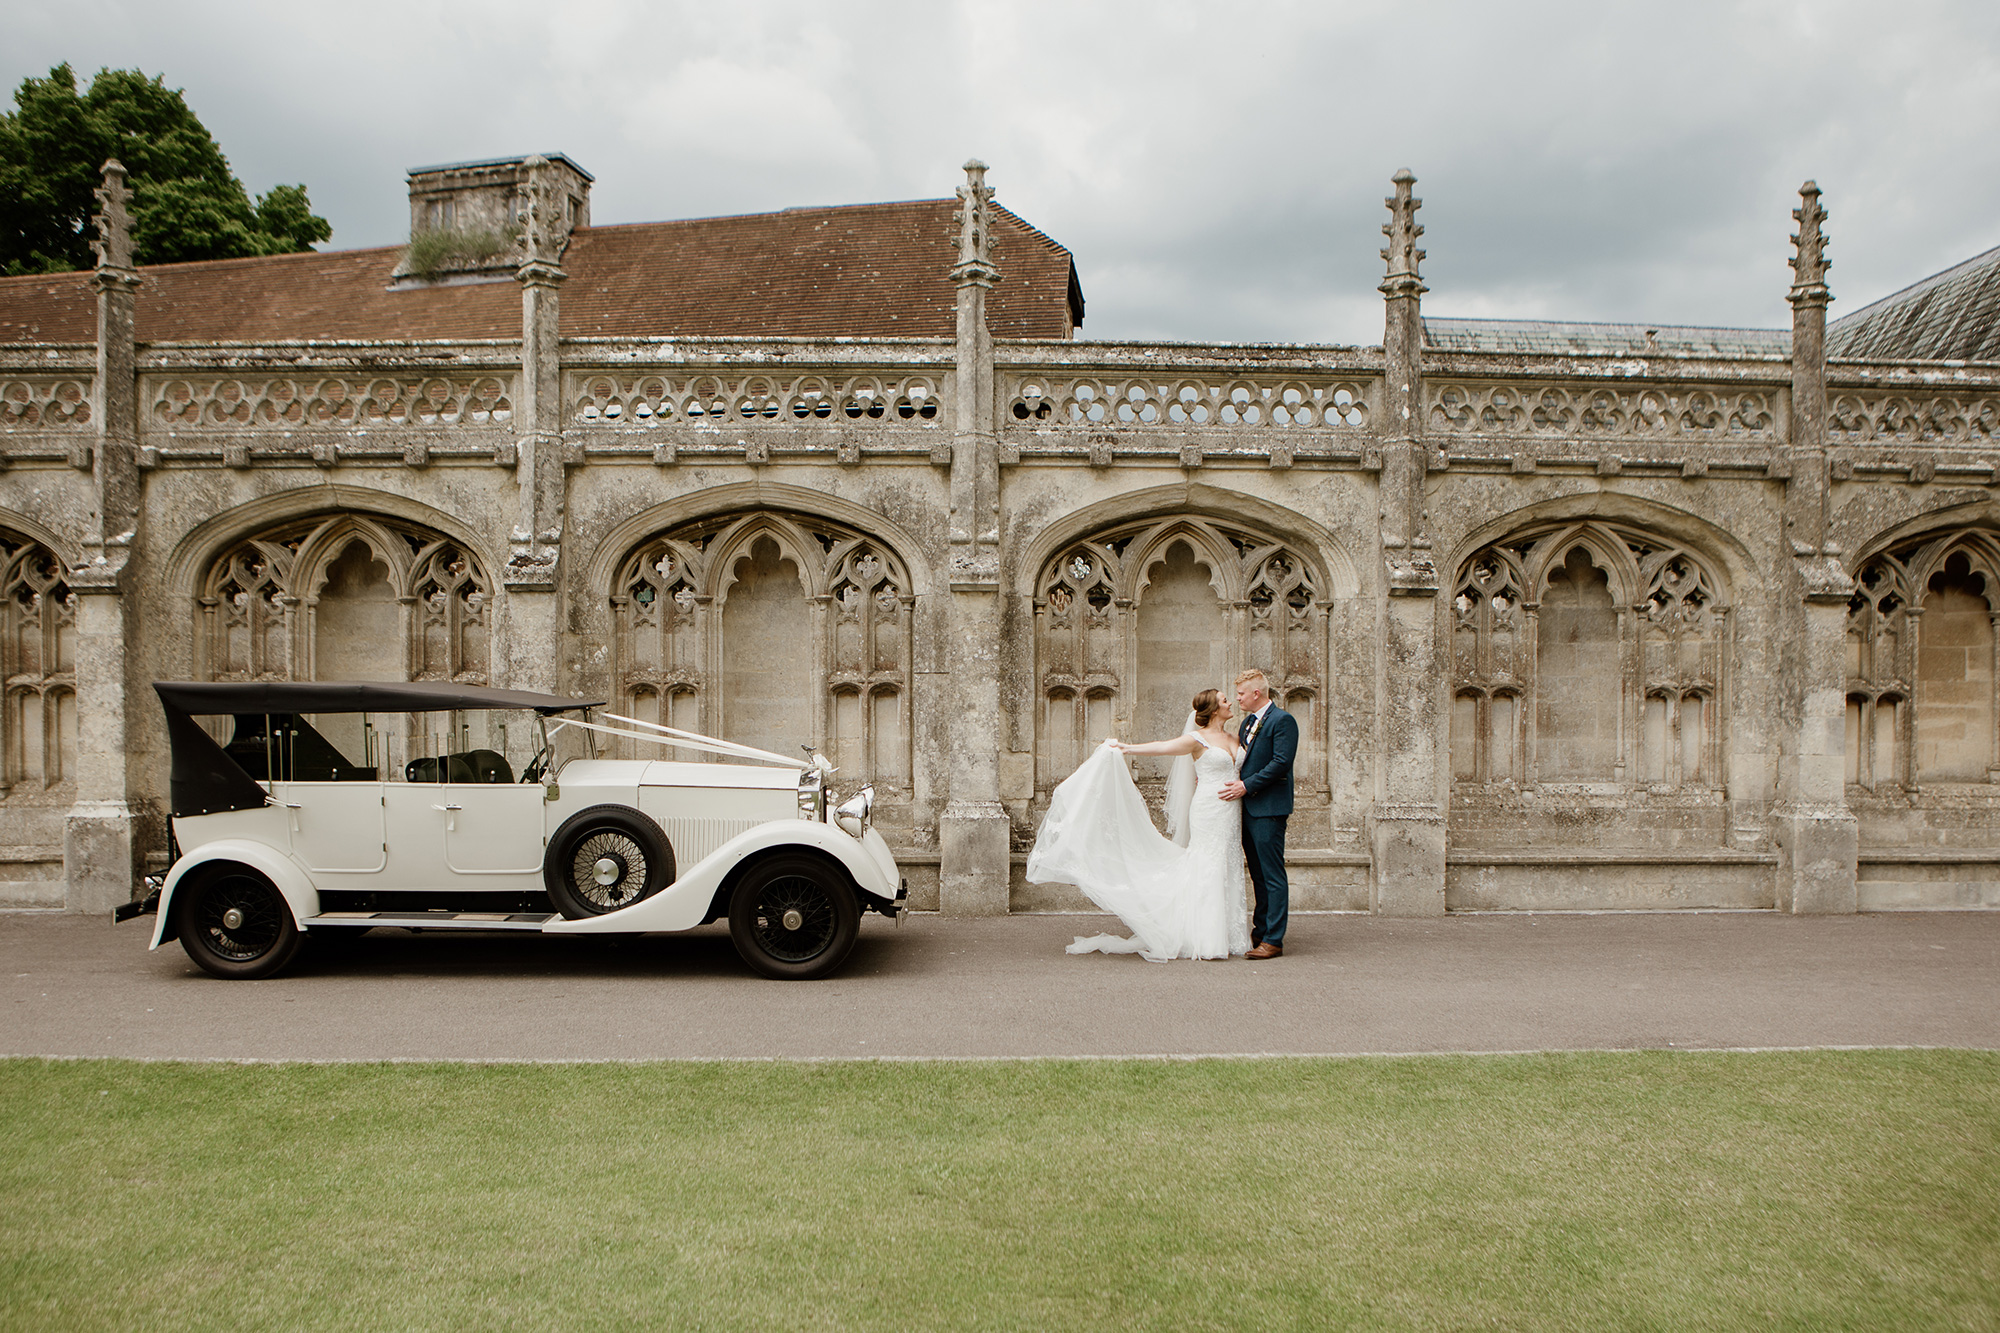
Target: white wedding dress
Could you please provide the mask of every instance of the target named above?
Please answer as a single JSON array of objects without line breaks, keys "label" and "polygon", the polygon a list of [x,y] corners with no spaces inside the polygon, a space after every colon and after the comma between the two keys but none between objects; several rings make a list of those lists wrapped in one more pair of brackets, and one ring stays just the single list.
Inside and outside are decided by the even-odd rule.
[{"label": "white wedding dress", "polygon": [[1176,820],[1170,795],[1169,824],[1185,835],[1185,845],[1158,834],[1121,753],[1105,743],[1056,788],[1025,870],[1028,881],[1076,884],[1095,904],[1118,916],[1132,933],[1129,938],[1106,934],[1076,939],[1067,952],[1139,953],[1149,959],[1218,959],[1250,949],[1240,802],[1221,800],[1217,789],[1237,776],[1238,759],[1204,742],[1193,762],[1194,787],[1183,819]]}]

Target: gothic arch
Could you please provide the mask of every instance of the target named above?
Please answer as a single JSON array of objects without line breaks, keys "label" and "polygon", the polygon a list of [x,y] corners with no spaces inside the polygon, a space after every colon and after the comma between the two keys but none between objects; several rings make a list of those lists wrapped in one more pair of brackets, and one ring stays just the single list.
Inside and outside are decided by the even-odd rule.
[{"label": "gothic arch", "polygon": [[75,602],[67,581],[70,566],[54,546],[14,526],[10,515],[0,523],[0,683],[0,800],[33,804],[66,800],[74,777],[76,753]]},{"label": "gothic arch", "polygon": [[1207,571],[1209,584],[1222,602],[1241,600],[1243,577],[1237,567],[1239,559],[1222,532],[1209,523],[1191,517],[1165,520],[1134,539],[1121,564],[1126,596],[1136,603],[1144,598],[1154,570],[1161,565],[1175,544],[1187,544],[1198,566]]},{"label": "gothic arch", "polygon": [[1331,531],[1291,509],[1239,491],[1190,482],[1129,492],[1082,507],[1048,522],[1022,550],[1016,569],[1016,592],[1023,596],[1036,596],[1036,585],[1047,564],[1063,551],[1103,530],[1146,520],[1194,519],[1233,524],[1266,533],[1272,542],[1284,544],[1306,562],[1325,600],[1343,600],[1359,594],[1360,576],[1344,545]]},{"label": "gothic arch", "polygon": [[[634,541],[611,568],[604,591],[612,625],[614,694],[633,715],[791,753],[803,742],[825,749],[849,781],[872,781],[886,804],[907,808],[912,794],[915,581],[905,552],[873,532],[811,512],[761,509],[700,513]],[[733,608],[739,598],[749,599],[739,616]]]},{"label": "gothic arch", "polygon": [[338,516],[311,531],[293,558],[293,583],[297,596],[308,601],[315,598],[328,580],[330,566],[358,540],[390,569],[390,584],[401,593],[405,591],[414,553],[382,524],[366,514],[351,513]]},{"label": "gothic arch", "polygon": [[584,566],[584,586],[594,589],[610,589],[633,549],[655,535],[715,517],[764,511],[818,516],[875,538],[896,552],[911,581],[909,592],[921,596],[934,587],[930,565],[915,534],[882,513],[829,493],[760,479],[697,490],[645,508],[613,526],[598,543]]},{"label": "gothic arch", "polygon": [[76,568],[82,559],[82,549],[77,543],[59,536],[46,525],[15,510],[0,508],[0,532],[15,534],[20,538],[44,547],[54,555],[65,571]]},{"label": "gothic arch", "polygon": [[825,595],[825,576],[821,566],[828,553],[817,550],[817,543],[799,524],[778,513],[758,512],[742,516],[713,536],[707,562],[710,594],[719,606],[725,604],[742,562],[760,539],[772,540],[786,559],[795,565],[803,596],[809,599]]},{"label": "gothic arch", "polygon": [[199,585],[220,553],[259,533],[293,521],[351,513],[368,514],[380,519],[390,519],[431,531],[456,543],[482,570],[498,570],[500,563],[473,528],[453,515],[422,502],[384,491],[338,483],[280,491],[219,512],[190,529],[176,544],[166,562],[164,585],[173,597],[190,599],[198,595]]},{"label": "gothic arch", "polygon": [[1305,794],[1326,791],[1326,702],[1330,676],[1326,566],[1311,546],[1237,520],[1182,513],[1118,518],[1059,545],[1042,543],[1031,592],[1035,670],[1033,682],[1037,791],[1045,794],[1106,734],[1168,734],[1180,726],[1189,699],[1201,687],[1228,688],[1239,670],[1250,665],[1265,671],[1276,700],[1300,718],[1302,746],[1295,773]]},{"label": "gothic arch", "polygon": [[[477,555],[455,537],[380,514],[320,512],[250,531],[229,543],[216,543],[190,594],[197,624],[194,673],[204,679],[324,679],[345,677],[489,683],[493,585]],[[362,574],[380,564],[386,576],[365,581],[358,599],[351,589],[328,591],[334,572],[358,546],[367,556]]]},{"label": "gothic arch", "polygon": [[1932,785],[2000,782],[2000,536],[1990,504],[1955,506],[1945,513],[1959,522],[1941,524],[1905,523],[1871,544],[1853,564],[1855,588],[1847,609],[1846,776],[1850,785],[1874,792],[1914,791]]},{"label": "gothic arch", "polygon": [[1591,492],[1548,499],[1510,511],[1475,527],[1456,543],[1444,568],[1460,569],[1472,554],[1524,529],[1565,522],[1598,522],[1650,532],[1695,554],[1729,588],[1757,587],[1761,577],[1759,564],[1747,546],[1735,535],[1688,511],[1639,497],[1609,492]]},{"label": "gothic arch", "polygon": [[1982,530],[2000,532],[2000,502],[1985,495],[1960,491],[1945,502],[1877,531],[1853,546],[1853,554],[1846,565],[1851,575],[1858,573],[1869,560],[1891,548],[1905,548],[1914,540],[1925,535],[1950,530]]},{"label": "gothic arch", "polygon": [[1708,550],[1630,521],[1545,508],[1518,525],[1490,524],[1462,548],[1441,613],[1448,616],[1452,661],[1451,764],[1456,790],[1503,795],[1552,781],[1712,795],[1723,786],[1723,714],[1730,680],[1732,615],[1725,569]]}]

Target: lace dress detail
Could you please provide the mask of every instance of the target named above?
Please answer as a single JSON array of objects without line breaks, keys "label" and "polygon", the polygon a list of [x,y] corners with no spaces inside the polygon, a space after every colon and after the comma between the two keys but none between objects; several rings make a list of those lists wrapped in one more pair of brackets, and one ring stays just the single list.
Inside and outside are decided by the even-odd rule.
[{"label": "lace dress detail", "polygon": [[1131,933],[1129,938],[1105,935],[1077,939],[1068,952],[1138,952],[1151,959],[1223,958],[1250,948],[1240,802],[1220,800],[1217,789],[1237,776],[1237,759],[1205,742],[1195,758],[1196,787],[1189,810],[1189,841],[1184,849],[1160,834],[1154,826],[1122,755],[1106,743],[1056,789],[1026,868],[1029,881],[1073,883],[1100,907],[1119,916]]}]

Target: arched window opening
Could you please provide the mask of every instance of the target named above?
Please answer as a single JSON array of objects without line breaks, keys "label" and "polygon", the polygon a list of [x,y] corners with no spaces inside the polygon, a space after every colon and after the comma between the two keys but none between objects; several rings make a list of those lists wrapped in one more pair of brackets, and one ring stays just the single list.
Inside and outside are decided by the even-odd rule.
[{"label": "arched window opening", "polygon": [[1994,761],[1994,633],[1986,576],[1973,570],[1965,552],[1954,552],[1926,583],[1916,667],[1915,775],[1918,782],[1984,782]]},{"label": "arched window opening", "polygon": [[0,532],[0,678],[6,682],[5,706],[0,719],[0,797],[31,800],[73,781],[76,739],[75,667],[76,607],[59,558],[43,545],[12,533]]},{"label": "arched window opening", "polygon": [[398,636],[400,613],[389,565],[357,537],[327,568],[325,581],[310,599],[314,613],[314,678],[332,680],[396,680],[404,678],[400,663],[380,649],[382,644],[393,644]]},{"label": "arched window opening", "polygon": [[1570,522],[1535,527],[1475,552],[1459,569],[1452,605],[1453,687],[1451,742],[1453,780],[1461,789],[1512,788],[1542,783],[1643,785],[1655,791],[1715,789],[1722,784],[1718,700],[1724,694],[1729,614],[1713,569],[1694,553],[1655,534],[1610,523]]},{"label": "arched window opening", "polygon": [[[914,773],[909,706],[913,592],[906,566],[886,545],[859,531],[814,516],[756,510],[704,519],[656,535],[635,547],[620,566],[610,595],[615,651],[615,693],[633,716],[803,757],[801,746],[815,745],[840,769],[835,785],[845,791],[870,781],[882,802],[908,809]],[[701,759],[697,752],[679,751],[676,758]],[[634,755],[659,752],[627,746]]]},{"label": "arched window opening", "polygon": [[800,689],[811,669],[810,624],[797,561],[787,558],[773,539],[761,535],[733,560],[724,575],[725,587],[721,618],[723,638],[731,647],[724,657],[720,683],[720,733],[730,739],[781,754],[800,753],[799,746],[816,741],[811,714],[812,692]]},{"label": "arched window opening", "polygon": [[291,522],[244,540],[215,557],[200,582],[197,597],[197,672],[211,680],[444,680],[483,685],[490,680],[490,584],[472,556],[437,532],[381,516],[348,515]]},{"label": "arched window opening", "polygon": [[[1037,792],[1044,794],[1063,778],[1108,734],[1155,739],[1179,732],[1195,692],[1210,687],[1230,691],[1237,673],[1249,666],[1265,672],[1274,699],[1300,722],[1301,750],[1293,774],[1301,794],[1326,791],[1324,695],[1327,677],[1326,574],[1310,552],[1242,525],[1191,517],[1120,524],[1061,549],[1039,571],[1034,598],[1037,711]],[[1134,766],[1143,783],[1158,782],[1166,766],[1149,762]]]},{"label": "arched window opening", "polygon": [[[1186,541],[1174,541],[1145,572],[1145,589],[1137,610],[1138,669],[1138,709],[1133,725],[1133,737],[1147,739],[1174,736],[1182,731],[1193,695],[1205,688],[1231,688],[1223,609],[1209,570],[1203,567]],[[1154,759],[1135,761],[1135,772],[1142,778],[1164,779],[1169,763]]]},{"label": "arched window opening", "polygon": [[1581,544],[1571,549],[1547,578],[1538,625],[1537,760],[1539,775],[1545,781],[1613,782],[1620,779],[1621,739],[1619,733],[1622,693],[1618,614],[1607,576]]},{"label": "arched window opening", "polygon": [[1981,529],[1961,529],[1915,537],[1864,561],[1857,572],[1847,618],[1847,781],[1868,791],[1913,789],[1928,784],[1990,783],[2000,777],[2000,637],[1995,634],[1995,593],[2000,590],[2000,539]]}]

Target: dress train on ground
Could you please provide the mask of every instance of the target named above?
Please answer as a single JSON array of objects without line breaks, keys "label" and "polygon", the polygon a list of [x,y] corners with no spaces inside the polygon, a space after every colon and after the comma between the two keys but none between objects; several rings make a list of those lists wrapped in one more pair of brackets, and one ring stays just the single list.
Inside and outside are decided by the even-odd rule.
[{"label": "dress train on ground", "polygon": [[1119,917],[1132,934],[1079,937],[1067,952],[1138,953],[1150,959],[1223,958],[1248,951],[1249,939],[1239,803],[1221,801],[1216,789],[1236,775],[1236,761],[1227,754],[1206,745],[1195,761],[1197,787],[1189,807],[1189,844],[1180,846],[1158,833],[1121,754],[1106,743],[1052,792],[1050,807],[1028,861],[1027,879],[1036,881],[1074,884],[1095,904]]}]

